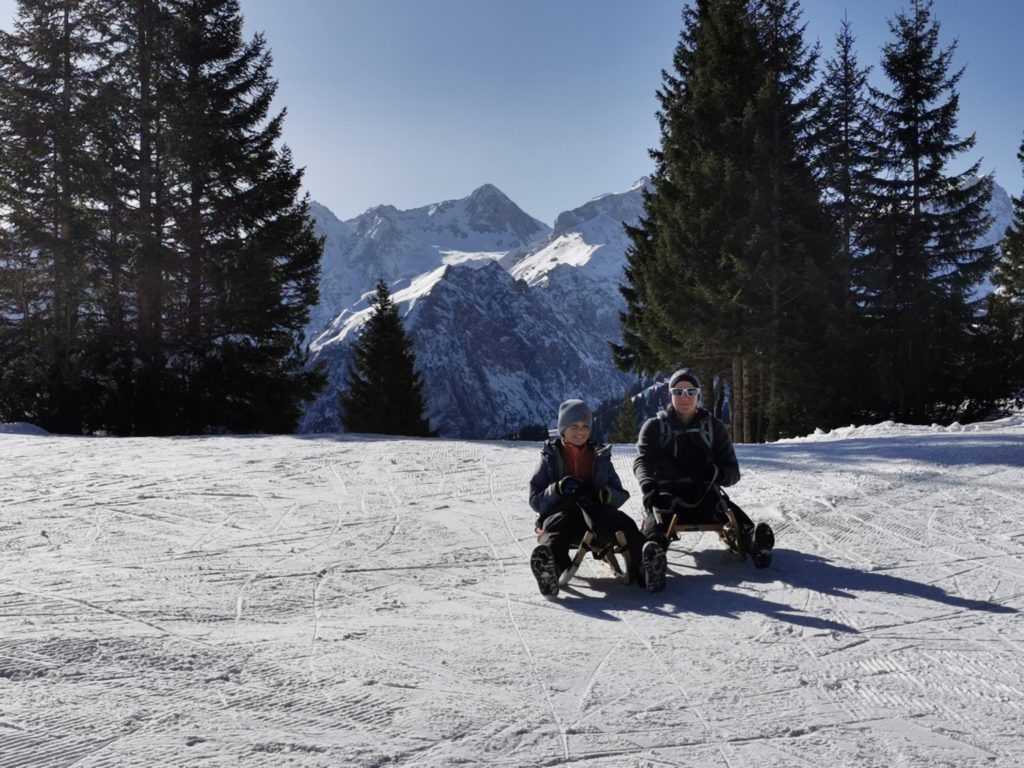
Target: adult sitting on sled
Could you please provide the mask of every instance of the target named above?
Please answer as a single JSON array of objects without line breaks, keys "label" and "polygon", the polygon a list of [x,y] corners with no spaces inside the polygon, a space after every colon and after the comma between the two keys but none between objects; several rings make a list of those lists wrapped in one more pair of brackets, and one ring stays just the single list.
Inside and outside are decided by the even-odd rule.
[{"label": "adult sitting on sled", "polygon": [[721,505],[726,503],[736,516],[739,551],[751,554],[756,567],[766,567],[770,562],[775,535],[766,523],[754,524],[740,508],[723,497],[718,487],[735,485],[740,479],[740,470],[730,438],[724,424],[698,404],[701,388],[699,377],[691,370],[685,367],[672,374],[669,381],[671,405],[643,424],[638,437],[637,454],[633,467],[643,498],[644,515],[642,530],[646,537],[668,548],[667,528],[674,514],[681,525],[718,524],[725,520]]},{"label": "adult sitting on sled", "polygon": [[[630,578],[641,584],[646,583],[643,563],[645,540],[632,518],[618,508],[630,497],[624,489],[611,461],[611,445],[599,445],[589,440],[593,413],[583,401],[572,399],[560,404],[558,419],[559,438],[549,439],[542,448],[540,462],[530,482],[529,504],[537,514],[538,543],[531,556],[531,566],[541,592],[549,596],[558,595],[560,574],[570,566],[569,548],[578,546],[588,531],[594,532],[598,541],[615,542],[615,532],[620,531],[625,535],[629,554]],[[662,557],[661,587],[664,582]]]}]

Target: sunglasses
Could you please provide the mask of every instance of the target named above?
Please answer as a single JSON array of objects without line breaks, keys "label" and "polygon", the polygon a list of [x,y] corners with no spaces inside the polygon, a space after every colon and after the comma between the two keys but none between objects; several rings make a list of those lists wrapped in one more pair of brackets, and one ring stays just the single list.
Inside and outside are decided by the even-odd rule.
[{"label": "sunglasses", "polygon": [[696,397],[702,390],[698,387],[689,387],[687,388],[671,388],[670,392],[672,396]]}]

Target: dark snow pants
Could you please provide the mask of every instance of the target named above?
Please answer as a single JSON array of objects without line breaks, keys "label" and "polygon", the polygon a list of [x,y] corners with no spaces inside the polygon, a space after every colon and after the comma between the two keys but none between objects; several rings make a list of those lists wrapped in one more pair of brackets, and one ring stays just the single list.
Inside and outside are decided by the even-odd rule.
[{"label": "dark snow pants", "polygon": [[[656,505],[662,515],[662,524],[658,524],[654,515],[645,509],[642,524],[642,532],[646,538],[658,541],[665,545],[664,534],[673,514],[677,514],[677,524],[682,525],[716,524],[725,522],[726,518],[719,505],[727,504],[734,513],[745,540],[747,534],[755,528],[752,520],[740,507],[731,501],[725,501],[715,489],[711,489],[702,499],[694,495],[692,488],[677,488],[669,487],[658,495]],[[667,502],[670,497],[678,498],[688,504],[695,503],[694,507],[683,507],[676,505],[671,511]]]},{"label": "dark snow pants", "polygon": [[551,546],[559,573],[568,568],[571,562],[569,551],[579,545],[587,531],[592,529],[600,542],[615,542],[615,531],[622,531],[626,538],[629,551],[633,579],[641,583],[642,571],[640,567],[643,545],[646,539],[630,516],[621,510],[606,506],[595,505],[585,512],[578,504],[559,509],[544,519],[538,543]]}]

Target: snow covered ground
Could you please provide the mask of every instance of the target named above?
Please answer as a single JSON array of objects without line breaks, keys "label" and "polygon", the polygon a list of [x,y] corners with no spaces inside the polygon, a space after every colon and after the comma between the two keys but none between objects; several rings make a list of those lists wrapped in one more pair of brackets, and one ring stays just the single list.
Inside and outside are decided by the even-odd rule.
[{"label": "snow covered ground", "polygon": [[[167,439],[94,439],[44,436],[9,427],[0,437],[0,766],[18,766],[716,766],[742,768],[758,766],[1019,766],[1024,764],[1024,597],[1024,418],[942,430],[880,425],[738,450],[745,477],[731,495],[754,516],[772,522],[779,538],[774,564],[763,572],[731,559],[711,534],[689,534],[670,551],[668,589],[656,596],[614,582],[605,566],[588,559],[571,588],[553,602],[539,596],[526,561],[534,542],[525,488],[538,456],[537,444],[319,436]],[[616,466],[632,492],[632,446],[616,447]]]}]

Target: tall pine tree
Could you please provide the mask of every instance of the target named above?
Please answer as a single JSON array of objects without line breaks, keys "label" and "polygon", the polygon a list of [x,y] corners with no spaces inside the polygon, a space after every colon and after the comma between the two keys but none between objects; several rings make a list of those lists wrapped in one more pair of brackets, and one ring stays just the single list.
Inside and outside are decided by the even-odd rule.
[{"label": "tall pine tree", "polygon": [[245,42],[237,0],[22,0],[15,32],[0,38],[0,218],[0,359],[11,384],[0,398],[1,417],[32,419],[52,429],[143,434],[216,431],[290,431],[297,422],[300,404],[322,386],[322,374],[306,369],[302,338],[309,308],[316,302],[321,241],[313,233],[307,200],[300,198],[301,173],[280,141],[284,113],[269,113],[275,90],[269,52],[262,35]]},{"label": "tall pine tree", "polygon": [[[1018,408],[1024,404],[1024,194],[1013,199],[1013,218],[1000,245],[1000,254],[992,275],[994,290],[987,300],[987,310],[972,344],[972,373],[979,391],[972,390],[980,409],[987,409],[1003,399],[1012,398]],[[1024,169],[1024,141],[1017,154]]]},{"label": "tall pine tree", "polygon": [[991,268],[994,250],[974,245],[990,223],[986,210],[993,179],[979,176],[980,161],[959,174],[948,172],[950,162],[975,146],[974,134],[962,138],[955,132],[959,100],[956,88],[964,70],[952,70],[955,43],[943,48],[939,43],[940,25],[932,16],[930,0],[912,0],[909,11],[897,14],[889,26],[894,39],[883,47],[882,67],[891,84],[891,93],[873,90],[884,140],[877,144],[875,166],[881,170],[871,178],[868,209],[855,270],[856,287],[860,294],[864,328],[876,345],[860,384],[870,417],[886,416],[914,422],[945,418],[968,393],[967,354],[974,314],[969,292]]},{"label": "tall pine tree", "polygon": [[92,117],[97,113],[97,85],[93,62],[109,57],[110,39],[103,33],[108,10],[104,4],[87,0],[22,0],[12,33],[0,32],[0,227],[3,231],[3,255],[0,259],[0,356],[0,387],[8,392],[0,400],[0,417],[29,419],[55,432],[80,431],[83,403],[83,351],[88,341],[81,321],[91,301],[89,262],[96,257],[95,185],[98,169],[93,155]]},{"label": "tall pine tree", "polygon": [[165,140],[168,225],[166,235],[167,273],[174,293],[168,306],[166,347],[173,352],[166,389],[178,406],[178,426],[192,432],[212,428],[277,432],[294,429],[300,404],[322,385],[320,374],[305,369],[301,339],[309,308],[317,301],[319,260],[322,248],[308,215],[308,201],[299,197],[302,172],[295,169],[287,146],[279,149],[284,113],[269,116],[276,85],[270,74],[271,58],[263,35],[244,41],[238,0],[177,0],[171,22],[166,61],[168,86],[163,106],[167,130]]},{"label": "tall pine tree", "polygon": [[381,280],[377,283],[370,316],[354,346],[346,382],[346,390],[339,395],[341,422],[345,431],[394,435],[429,436],[433,434],[425,417],[421,378],[416,369],[411,340],[406,334],[386,284]]},{"label": "tall pine tree", "polygon": [[647,374],[674,369],[680,362],[714,368],[725,366],[740,352],[738,330],[742,324],[742,313],[731,300],[737,290],[737,270],[749,233],[743,229],[749,207],[749,173],[753,142],[744,114],[754,98],[761,63],[756,34],[743,0],[699,1],[683,10],[683,28],[673,58],[673,72],[662,72],[663,85],[658,92],[661,147],[650,151],[656,167],[644,195],[644,212],[637,227],[625,227],[630,241],[622,293],[627,303],[621,318],[623,343],[612,348],[616,362],[621,369]]},{"label": "tall pine tree", "polygon": [[844,18],[836,38],[834,55],[825,64],[815,122],[816,165],[823,184],[827,209],[838,230],[838,240],[841,258],[846,270],[846,282],[851,285],[852,267],[865,208],[865,195],[874,158],[871,148],[879,142],[879,136],[872,120],[873,110],[869,100],[868,79],[871,68],[859,66],[855,49],[855,38],[848,20]]},{"label": "tall pine tree", "polygon": [[660,101],[661,148],[652,152],[656,165],[640,225],[626,229],[632,243],[627,258],[622,344],[613,349],[618,366],[644,373],[669,370],[680,362],[727,375],[734,395],[732,414],[734,440],[745,441],[769,439],[812,422],[821,398],[809,394],[820,388],[821,349],[841,284],[837,275],[830,229],[810,163],[811,82],[816,55],[803,44],[798,5],[790,0],[764,0],[751,4],[737,0],[698,2],[684,10],[682,31],[673,62],[675,74],[664,73]]}]

